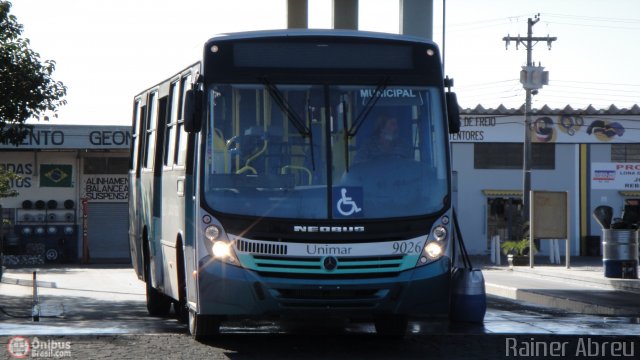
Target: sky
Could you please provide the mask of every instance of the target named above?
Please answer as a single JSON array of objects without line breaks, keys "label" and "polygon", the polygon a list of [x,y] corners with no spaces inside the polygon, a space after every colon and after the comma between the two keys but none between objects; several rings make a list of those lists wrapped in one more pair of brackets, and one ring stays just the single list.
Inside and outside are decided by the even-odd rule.
[{"label": "sky", "polygon": [[[628,108],[640,103],[640,70],[637,63],[640,59],[640,1],[633,0],[434,0],[433,39],[445,52],[445,73],[453,78],[460,105],[464,108],[495,108],[502,104],[508,108],[519,108],[525,103],[525,93],[519,81],[520,67],[526,64],[526,49],[512,42],[507,48],[503,40],[505,36],[527,36],[527,19],[539,14],[540,20],[533,28],[533,35],[558,37],[549,51],[546,42],[535,44],[532,60],[549,71],[549,82],[533,99],[533,108],[549,107],[582,109],[591,105],[597,109]],[[62,124],[130,125],[133,96],[197,61],[205,41],[217,33],[286,28],[286,0],[12,0],[11,12],[24,27],[23,37],[31,40],[31,48],[40,54],[42,60],[56,60],[55,80],[61,81],[68,87],[67,104],[59,109],[57,118],[50,117],[49,123]],[[399,0],[359,0],[359,30],[399,33]],[[331,28],[331,0],[309,0],[309,28]],[[443,33],[443,2],[446,7]]]}]

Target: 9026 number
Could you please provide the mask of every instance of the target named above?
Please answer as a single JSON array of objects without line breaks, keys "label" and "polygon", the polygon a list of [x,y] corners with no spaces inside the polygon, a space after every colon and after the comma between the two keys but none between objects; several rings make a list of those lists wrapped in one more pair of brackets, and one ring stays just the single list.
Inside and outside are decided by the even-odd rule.
[{"label": "9026 number", "polygon": [[420,253],[422,250],[422,242],[406,241],[404,242],[394,242],[392,246],[394,254],[409,254]]}]

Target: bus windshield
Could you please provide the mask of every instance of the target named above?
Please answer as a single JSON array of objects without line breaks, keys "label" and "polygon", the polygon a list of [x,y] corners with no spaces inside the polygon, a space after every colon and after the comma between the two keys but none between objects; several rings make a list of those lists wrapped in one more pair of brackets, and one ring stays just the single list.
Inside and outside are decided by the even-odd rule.
[{"label": "bus windshield", "polygon": [[384,85],[384,81],[376,85],[277,84],[266,82],[253,84],[209,84],[207,93],[208,99],[207,120],[202,135],[205,139],[203,158],[203,187],[205,203],[214,211],[230,214],[293,219],[369,219],[419,216],[438,212],[446,205],[448,191],[447,144],[441,95],[437,87]]}]

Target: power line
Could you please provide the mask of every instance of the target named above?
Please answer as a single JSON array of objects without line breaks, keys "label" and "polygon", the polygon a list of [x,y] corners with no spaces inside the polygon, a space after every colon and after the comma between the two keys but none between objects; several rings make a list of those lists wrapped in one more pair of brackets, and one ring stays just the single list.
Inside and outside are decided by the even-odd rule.
[{"label": "power line", "polygon": [[640,24],[640,20],[631,18],[619,18],[603,17],[583,16],[567,14],[549,13],[545,13],[544,12],[545,16],[563,18],[567,18],[580,20],[584,20],[598,22],[616,22],[633,23]]},{"label": "power line", "polygon": [[456,32],[468,31],[499,26],[511,24],[516,24],[521,22],[521,19],[527,18],[527,14],[519,14],[505,17],[493,18],[481,20],[465,22],[447,24],[447,31]]},{"label": "power line", "polygon": [[611,25],[595,24],[590,24],[592,23],[586,24],[575,23],[563,22],[555,22],[547,21],[547,23],[561,25],[578,26],[582,27],[597,28],[619,29],[628,30],[640,30],[640,27],[631,27],[615,26]]},{"label": "power line", "polygon": [[472,95],[479,96],[485,96],[495,94],[511,94],[516,92],[519,93],[521,92],[517,90],[523,90],[521,89],[515,89],[511,88],[507,89],[500,89],[496,88],[492,89],[474,89],[468,90],[461,86],[459,92],[462,94]]},{"label": "power line", "polygon": [[[555,85],[548,85],[543,92],[540,93],[540,97],[553,93],[561,93],[581,95],[604,96],[612,98],[618,97],[622,99],[628,98],[640,100],[640,91],[629,89],[576,86],[566,85]],[[520,93],[521,88],[517,88],[515,82],[513,85],[500,87],[489,85],[482,87],[478,87],[472,88],[461,85],[458,87],[460,93],[477,96],[495,94],[506,94],[514,92]]]},{"label": "power line", "polygon": [[518,80],[515,78],[509,78],[511,79],[498,80],[494,81],[477,83],[470,84],[467,86],[481,86],[489,84],[493,84],[510,82]]},{"label": "power line", "polygon": [[[562,22],[545,20],[545,23],[553,24],[588,27],[607,28],[630,30],[640,30],[640,27],[634,27],[616,26],[611,24],[619,24],[640,25],[640,19],[626,18],[600,17],[594,16],[584,16],[555,13],[543,13],[544,15],[554,19],[577,21],[579,22]],[[474,30],[491,27],[501,26],[507,24],[519,23],[521,19],[527,17],[526,13],[512,16],[487,19],[467,22],[453,23],[447,24],[447,30],[453,32]],[[585,23],[578,23],[581,21]]]},{"label": "power line", "polygon": [[[569,99],[571,105],[579,105],[579,103],[590,104],[615,104],[621,106],[631,103],[640,102],[640,92],[635,89],[640,85],[630,84],[620,84],[565,80],[554,80],[552,85],[547,86],[535,99],[537,104],[547,101],[549,106],[559,103],[557,99]],[[513,80],[504,80],[500,81],[466,85],[459,85],[458,95],[467,102],[481,103],[486,102],[498,102],[504,99],[511,99],[522,94],[522,88]]]},{"label": "power line", "polygon": [[625,86],[640,87],[640,84],[617,83],[599,82],[591,82],[572,80],[557,79],[553,81],[556,82],[568,82],[584,84],[593,84],[604,85]]},{"label": "power line", "polygon": [[561,94],[559,95],[568,94],[572,94],[586,96],[594,96],[607,97],[608,99],[619,98],[622,100],[627,99],[633,99],[640,100],[640,96],[636,95],[626,95],[606,93],[581,92],[577,91],[563,91],[558,89],[556,90],[550,88],[545,90],[545,94],[540,96],[548,96],[556,94]]},{"label": "power line", "polygon": [[512,21],[510,20],[513,19],[523,18],[527,16],[527,14],[522,14],[520,15],[511,16],[504,18],[506,17],[504,17],[489,19],[475,21],[460,23],[455,23],[448,25],[455,27],[459,26],[463,26],[479,24],[495,22],[503,22],[506,20]]}]

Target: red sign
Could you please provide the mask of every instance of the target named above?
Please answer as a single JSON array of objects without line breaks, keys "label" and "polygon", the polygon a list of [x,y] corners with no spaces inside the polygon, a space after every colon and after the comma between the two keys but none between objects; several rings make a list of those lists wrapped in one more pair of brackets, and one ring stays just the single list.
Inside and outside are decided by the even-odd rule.
[{"label": "red sign", "polygon": [[89,203],[88,198],[85,197],[81,199],[82,209],[82,226],[83,238],[82,245],[83,243],[82,249],[83,253],[82,254],[82,259],[83,263],[88,263],[90,258],[89,250],[88,227],[88,205]]}]

